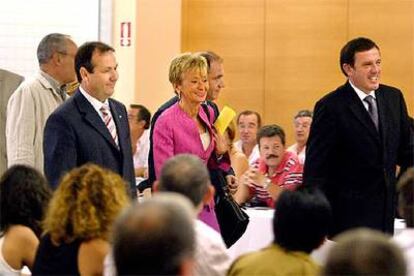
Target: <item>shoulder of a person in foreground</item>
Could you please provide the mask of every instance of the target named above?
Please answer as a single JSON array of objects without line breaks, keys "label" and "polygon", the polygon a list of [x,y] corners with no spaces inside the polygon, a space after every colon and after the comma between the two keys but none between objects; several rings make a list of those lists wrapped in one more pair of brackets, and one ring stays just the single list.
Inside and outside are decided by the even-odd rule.
[{"label": "shoulder of a person in foreground", "polygon": [[26,226],[22,225],[12,225],[7,232],[7,237],[12,239],[16,244],[17,245],[22,245],[27,244],[27,242],[39,241],[38,240],[38,239],[33,231],[33,230]]},{"label": "shoulder of a person in foreground", "polygon": [[253,268],[262,264],[261,260],[263,259],[263,251],[269,248],[269,246],[258,251],[246,253],[236,258],[235,260],[231,265],[228,271],[228,275],[248,275],[253,272]]},{"label": "shoulder of a person in foreground", "polygon": [[87,241],[82,242],[79,249],[78,256],[78,265],[79,271],[81,275],[102,275],[103,271],[103,266],[105,257],[109,253],[110,249],[109,242],[103,239],[98,238]]},{"label": "shoulder of a person in foreground", "polygon": [[20,263],[27,265],[31,267],[34,261],[34,257],[39,243],[39,241],[32,229],[26,226],[22,225],[12,225],[7,232],[7,245],[6,242],[3,246],[3,253],[5,253],[5,258],[7,254],[12,254],[13,258],[18,257]]}]

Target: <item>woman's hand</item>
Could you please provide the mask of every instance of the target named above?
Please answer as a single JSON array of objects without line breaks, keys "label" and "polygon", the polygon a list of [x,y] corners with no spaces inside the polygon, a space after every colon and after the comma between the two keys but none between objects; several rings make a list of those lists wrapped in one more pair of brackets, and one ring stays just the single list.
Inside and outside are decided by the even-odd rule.
[{"label": "woman's hand", "polygon": [[215,140],[215,151],[217,155],[222,155],[228,151],[229,149],[227,142],[224,136],[225,135],[218,134],[213,128],[213,136]]},{"label": "woman's hand", "polygon": [[227,184],[230,192],[233,196],[237,191],[238,187],[238,182],[237,178],[233,175],[226,175]]}]

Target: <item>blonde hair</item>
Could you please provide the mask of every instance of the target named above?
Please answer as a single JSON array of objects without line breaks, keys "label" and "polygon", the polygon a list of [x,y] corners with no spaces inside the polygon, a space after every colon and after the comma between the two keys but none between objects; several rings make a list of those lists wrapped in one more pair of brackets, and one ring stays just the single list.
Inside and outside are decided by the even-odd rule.
[{"label": "blonde hair", "polygon": [[171,84],[181,84],[182,78],[184,73],[191,70],[197,70],[206,75],[207,76],[208,69],[208,65],[206,59],[202,56],[197,54],[187,53],[183,53],[173,58],[170,65],[169,72],[169,80]]},{"label": "blonde hair", "polygon": [[125,183],[120,176],[110,171],[93,164],[86,164],[67,173],[60,183],[51,200],[44,222],[44,233],[50,234],[52,240],[57,243],[64,242],[71,242],[75,240],[88,240],[98,238],[108,240],[109,236],[110,230],[115,219],[124,207],[129,206],[129,198],[127,194]]}]

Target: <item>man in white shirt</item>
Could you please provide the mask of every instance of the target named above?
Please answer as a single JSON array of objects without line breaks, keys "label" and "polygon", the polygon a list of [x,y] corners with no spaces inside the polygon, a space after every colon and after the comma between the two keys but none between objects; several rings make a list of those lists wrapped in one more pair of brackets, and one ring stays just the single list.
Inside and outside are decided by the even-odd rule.
[{"label": "man in white shirt", "polygon": [[300,164],[304,165],[305,159],[306,149],[306,145],[309,135],[313,115],[311,111],[307,110],[301,110],[294,116],[294,123],[295,137],[296,143],[290,146],[287,150],[288,151],[296,154],[299,160]]},{"label": "man in white shirt", "polygon": [[[154,189],[157,191],[176,192],[181,194],[190,199],[194,205],[197,213],[201,212],[204,204],[210,203],[214,195],[214,189],[210,182],[209,174],[206,167],[202,161],[196,156],[188,154],[180,154],[172,158],[165,163],[161,171],[161,175],[159,180],[155,182]],[[197,218],[195,223],[196,241],[196,245],[195,266],[194,275],[207,275],[211,276],[218,275],[226,275],[231,262],[224,243],[220,234]]]},{"label": "man in white shirt", "polygon": [[151,117],[151,113],[149,111],[145,106],[137,104],[131,104],[128,113],[128,120],[130,129],[130,133],[132,149],[134,165],[135,172],[135,176],[138,177],[147,178],[148,174],[148,164],[149,142],[149,129]]},{"label": "man in white shirt", "polygon": [[43,134],[46,121],[51,113],[66,100],[65,86],[70,83],[76,80],[76,77],[74,61],[77,50],[77,46],[73,41],[70,36],[57,33],[52,33],[44,37],[40,42],[37,49],[37,57],[40,71],[34,76],[25,80],[10,97],[7,108],[6,136],[8,167],[17,164],[23,164],[31,166],[43,173],[44,169]]},{"label": "man in white shirt", "polygon": [[405,229],[399,234],[394,237],[394,239],[397,243],[403,250],[407,264],[408,274],[406,275],[414,276],[414,168],[412,167],[405,172],[399,181],[398,185],[399,197],[399,204],[398,206],[400,215],[405,219],[407,229]]},{"label": "man in white shirt", "polygon": [[248,159],[250,166],[254,164],[260,157],[259,149],[257,143],[256,136],[258,131],[261,126],[261,118],[260,114],[254,111],[246,110],[238,114],[237,121],[237,126],[239,133],[240,140],[236,141],[234,145],[237,150],[245,154]]}]

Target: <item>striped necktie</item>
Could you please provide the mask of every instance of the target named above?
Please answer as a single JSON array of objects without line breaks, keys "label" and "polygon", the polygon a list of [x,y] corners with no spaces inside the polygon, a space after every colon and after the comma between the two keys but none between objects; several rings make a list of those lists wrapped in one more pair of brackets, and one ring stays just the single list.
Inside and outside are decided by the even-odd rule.
[{"label": "striped necktie", "polygon": [[111,113],[109,109],[109,106],[104,104],[100,109],[101,112],[103,117],[104,122],[114,141],[117,146],[119,146],[118,138],[117,133],[116,126],[113,120]]}]

